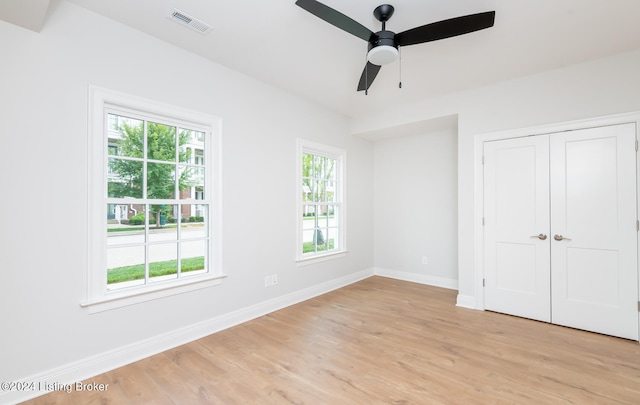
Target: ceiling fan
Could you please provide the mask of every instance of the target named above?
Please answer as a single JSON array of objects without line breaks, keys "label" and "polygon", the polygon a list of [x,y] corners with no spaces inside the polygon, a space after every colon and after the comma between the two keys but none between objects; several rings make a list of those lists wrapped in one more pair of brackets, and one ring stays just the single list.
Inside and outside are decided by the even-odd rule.
[{"label": "ceiling fan", "polygon": [[495,19],[495,11],[490,11],[458,17],[420,26],[397,34],[391,31],[386,30],[386,23],[394,13],[394,6],[387,4],[379,5],[373,12],[374,16],[382,23],[382,30],[375,33],[349,17],[315,0],[297,0],[295,4],[323,20],[343,30],[368,42],[367,62],[360,78],[357,90],[367,92],[382,66],[395,61],[399,54],[398,47],[423,43],[452,37],[492,27]]}]

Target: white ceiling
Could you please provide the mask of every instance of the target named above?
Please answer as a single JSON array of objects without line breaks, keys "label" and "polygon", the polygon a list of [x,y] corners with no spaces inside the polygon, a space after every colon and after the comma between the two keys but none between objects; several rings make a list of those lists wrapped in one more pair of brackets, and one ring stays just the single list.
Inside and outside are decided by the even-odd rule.
[{"label": "white ceiling", "polygon": [[43,27],[50,4],[50,0],[0,0],[0,19],[23,27],[33,31],[39,32]]},{"label": "white ceiling", "polygon": [[[200,0],[67,0],[81,6],[265,82],[312,100],[350,117],[382,111],[389,105],[396,105],[501,81],[640,48],[640,0],[389,0],[396,12],[387,24],[387,30],[399,32],[432,22],[478,12],[496,10],[496,20],[493,28],[445,40],[402,48],[402,89],[397,88],[400,75],[399,62],[383,67],[367,95],[355,90],[365,62],[366,42],[321,20],[295,5],[295,0],[246,0],[242,1]],[[380,24],[371,13],[383,0],[321,0],[326,4],[375,31],[380,30]],[[175,8],[214,26],[213,32],[203,35],[173,22],[166,17]],[[36,5],[44,0],[18,0]],[[0,18],[4,19],[4,13],[0,8]]]}]

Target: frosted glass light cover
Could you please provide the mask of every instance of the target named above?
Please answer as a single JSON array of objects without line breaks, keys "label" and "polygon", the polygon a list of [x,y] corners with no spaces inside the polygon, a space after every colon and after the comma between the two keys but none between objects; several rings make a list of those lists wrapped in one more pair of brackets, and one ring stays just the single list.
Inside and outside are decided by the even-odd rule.
[{"label": "frosted glass light cover", "polygon": [[381,66],[392,62],[396,60],[399,54],[398,49],[392,46],[388,45],[381,45],[371,49],[368,53],[367,58],[370,63]]}]

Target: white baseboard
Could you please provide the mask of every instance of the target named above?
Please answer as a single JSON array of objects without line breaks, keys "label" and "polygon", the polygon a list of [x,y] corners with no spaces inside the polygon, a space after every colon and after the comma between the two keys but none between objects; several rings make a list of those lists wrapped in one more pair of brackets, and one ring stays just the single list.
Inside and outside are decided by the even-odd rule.
[{"label": "white baseboard", "polygon": [[476,298],[473,296],[464,295],[458,294],[457,299],[457,301],[456,305],[460,307],[468,308],[473,309],[478,309],[476,306]]},{"label": "white baseboard", "polygon": [[375,268],[374,270],[376,275],[407,281],[434,286],[439,287],[456,290],[458,289],[458,281],[454,279],[445,278],[421,274],[380,268]]},{"label": "white baseboard", "polygon": [[[19,379],[19,381],[33,383],[34,387],[46,386],[43,383],[63,385],[75,383],[176,347],[289,306],[329,292],[367,278],[374,275],[374,269],[368,269],[260,303],[195,324],[106,352],[102,353],[53,369],[34,375]],[[47,391],[10,391],[0,392],[0,404],[18,403],[47,393]]]},{"label": "white baseboard", "polygon": [[[454,279],[443,278],[415,273],[379,268],[374,268],[375,275],[376,275],[412,282],[439,287],[456,290],[458,289],[458,281]],[[456,306],[474,309],[479,309],[476,305],[476,298],[473,296],[469,296],[458,294]]]}]

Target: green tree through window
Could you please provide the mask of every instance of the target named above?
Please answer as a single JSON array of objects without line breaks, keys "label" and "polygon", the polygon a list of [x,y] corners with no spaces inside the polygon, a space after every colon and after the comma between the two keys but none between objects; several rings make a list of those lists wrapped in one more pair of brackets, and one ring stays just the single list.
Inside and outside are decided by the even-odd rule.
[{"label": "green tree through window", "polygon": [[[168,199],[175,198],[177,193],[195,185],[193,180],[194,170],[191,168],[176,166],[176,162],[181,163],[189,162],[191,155],[191,150],[182,147],[189,142],[192,131],[181,130],[176,138],[177,127],[147,121],[146,148],[147,160],[140,161],[145,154],[144,122],[137,120],[126,120],[117,128],[121,138],[118,149],[118,154],[126,158],[113,158],[109,160],[109,168],[112,173],[116,173],[119,177],[119,181],[109,182],[108,189],[109,197],[121,198],[126,197],[142,198],[145,181],[144,170],[146,165],[146,198],[153,199]],[[152,210],[155,214],[156,227],[160,227],[160,218],[167,205],[152,205]],[[179,169],[179,176],[176,190],[176,173]]]}]

